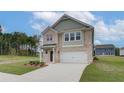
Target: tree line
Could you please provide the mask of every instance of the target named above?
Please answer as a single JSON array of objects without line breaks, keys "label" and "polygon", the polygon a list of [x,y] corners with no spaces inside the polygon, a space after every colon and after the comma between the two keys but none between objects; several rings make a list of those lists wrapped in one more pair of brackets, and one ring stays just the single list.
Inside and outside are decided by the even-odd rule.
[{"label": "tree line", "polygon": [[37,48],[37,44],[39,40],[39,37],[35,35],[33,36],[28,36],[24,33],[20,32],[14,32],[12,33],[0,33],[0,55],[14,55],[29,56],[36,56]]}]

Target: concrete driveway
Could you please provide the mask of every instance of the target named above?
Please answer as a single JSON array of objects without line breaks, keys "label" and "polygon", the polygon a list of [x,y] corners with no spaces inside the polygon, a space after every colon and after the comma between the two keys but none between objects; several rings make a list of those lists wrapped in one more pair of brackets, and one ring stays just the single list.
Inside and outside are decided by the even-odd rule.
[{"label": "concrete driveway", "polygon": [[[4,80],[3,81],[6,81],[6,77],[8,82],[10,77],[10,81],[26,82],[78,82],[81,76],[83,71],[87,65],[88,64],[68,64],[58,63],[56,64],[49,64],[49,66],[42,68],[36,70],[20,76],[17,75],[11,76],[11,79],[10,76],[4,76]],[[2,78],[1,76],[1,72],[0,74],[0,78],[1,78]],[[2,81],[1,79],[0,80],[1,81]]]}]

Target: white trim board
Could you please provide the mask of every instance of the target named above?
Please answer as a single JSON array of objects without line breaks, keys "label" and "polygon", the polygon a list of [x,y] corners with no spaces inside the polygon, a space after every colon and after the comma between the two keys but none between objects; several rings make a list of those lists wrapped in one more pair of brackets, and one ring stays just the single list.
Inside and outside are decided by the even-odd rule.
[{"label": "white trim board", "polygon": [[65,45],[61,47],[74,47],[83,46],[83,44],[79,45]]}]

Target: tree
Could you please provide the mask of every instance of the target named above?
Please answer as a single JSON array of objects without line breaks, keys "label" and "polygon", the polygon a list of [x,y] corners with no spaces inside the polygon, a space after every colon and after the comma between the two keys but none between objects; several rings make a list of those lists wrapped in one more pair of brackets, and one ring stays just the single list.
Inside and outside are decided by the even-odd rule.
[{"label": "tree", "polygon": [[119,48],[115,48],[115,56],[120,56],[120,49]]},{"label": "tree", "polygon": [[10,47],[9,50],[9,54],[12,55],[16,55],[16,51],[15,48]]},{"label": "tree", "polygon": [[[24,33],[18,32],[14,32],[12,33],[0,33],[0,53],[1,55],[6,54],[13,54],[20,55],[20,51],[21,53],[21,55],[25,55],[26,54],[27,56],[31,55],[29,56],[36,54],[36,51],[35,52],[34,49],[36,50],[37,47],[36,45],[38,41],[38,39],[36,35],[32,36],[28,36]],[[23,49],[20,49],[20,46],[25,46],[27,47]],[[26,49],[26,52],[25,50]],[[21,52],[22,51],[24,52]],[[25,52],[27,53],[24,53]]]}]

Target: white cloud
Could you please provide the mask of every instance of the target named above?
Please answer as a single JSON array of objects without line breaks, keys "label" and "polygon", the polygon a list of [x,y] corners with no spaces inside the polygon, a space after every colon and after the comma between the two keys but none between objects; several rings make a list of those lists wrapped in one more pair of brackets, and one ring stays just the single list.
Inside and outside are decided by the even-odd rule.
[{"label": "white cloud", "polygon": [[2,32],[4,33],[6,30],[5,26],[1,25]]},{"label": "white cloud", "polygon": [[52,21],[52,23],[56,21],[59,17],[61,17],[63,13],[61,12],[33,12],[33,15],[35,19],[43,20],[48,22],[51,23]]},{"label": "white cloud", "polygon": [[124,39],[124,26],[123,26],[124,24],[124,20],[115,20],[113,24],[107,25],[105,24],[103,20],[98,21],[95,25],[95,38],[103,41],[117,41],[123,39]]},{"label": "white cloud", "polygon": [[94,43],[95,45],[99,45],[103,43],[99,40],[95,40]]},{"label": "white cloud", "polygon": [[44,20],[48,22],[52,22],[53,23],[54,22],[64,14],[67,14],[78,19],[87,23],[90,23],[94,21],[95,20],[97,19],[95,17],[92,13],[88,12],[73,12],[75,11],[71,12],[67,11],[68,12],[33,12],[33,15],[35,19],[37,19]]},{"label": "white cloud", "polygon": [[107,27],[104,22],[104,21],[101,20],[99,21],[95,24],[95,38],[97,39],[104,40],[108,40],[108,37],[109,31]]},{"label": "white cloud", "polygon": [[33,23],[31,26],[32,28],[36,30],[41,32],[42,30],[46,28],[46,25],[45,24]]},{"label": "white cloud", "polygon": [[62,14],[61,12],[33,12],[32,15],[33,13],[33,18],[31,19],[29,23],[30,23],[32,28],[35,30],[42,32],[49,24],[53,24],[55,21],[59,19],[60,16],[61,18]]},{"label": "white cloud", "polygon": [[96,20],[95,14],[94,16],[91,12],[64,12],[67,14],[75,18],[77,18],[77,19],[90,24],[94,21]]}]

